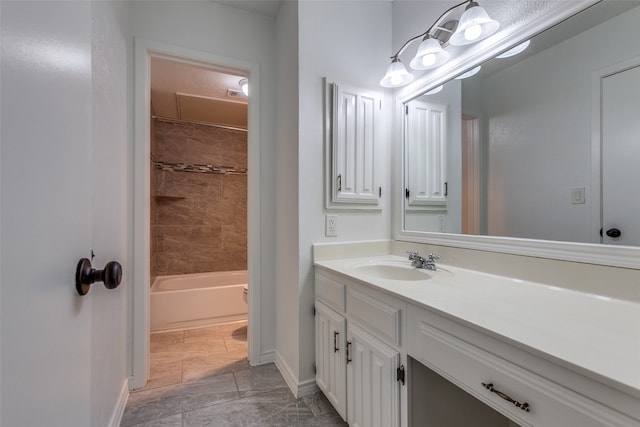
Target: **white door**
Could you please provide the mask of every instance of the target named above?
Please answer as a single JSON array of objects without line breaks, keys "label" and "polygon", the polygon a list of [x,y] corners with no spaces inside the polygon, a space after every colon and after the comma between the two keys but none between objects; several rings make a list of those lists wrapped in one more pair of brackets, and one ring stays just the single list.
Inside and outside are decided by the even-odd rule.
[{"label": "white door", "polygon": [[346,356],[345,352],[346,330],[346,321],[344,317],[316,300],[316,381],[319,387],[343,419],[346,419]]},{"label": "white door", "polygon": [[353,427],[398,427],[400,418],[400,387],[396,377],[400,358],[399,353],[370,335],[362,329],[351,324],[348,326],[347,357],[348,383],[347,387],[348,419],[349,425]]},{"label": "white door", "polygon": [[31,2],[2,2],[2,194],[1,236],[2,330],[2,411],[0,424],[8,426],[91,426],[90,409],[92,298],[77,296],[74,278],[76,264],[80,258],[90,256],[92,216],[91,155],[91,6],[89,2],[41,2],[34,8]]},{"label": "white door", "polygon": [[637,187],[640,168],[640,65],[605,77],[602,82],[602,243],[640,246],[640,192]]},{"label": "white door", "polygon": [[[0,2],[2,41],[1,80],[1,229],[0,273],[1,289],[1,399],[0,426],[106,426],[116,422],[116,402],[123,397],[126,377],[125,289],[108,290],[95,283],[87,296],[78,296],[75,287],[75,269],[80,258],[91,258],[91,249],[95,250],[94,268],[102,269],[108,260],[122,261],[126,251],[127,119],[126,42],[112,43],[110,2],[19,2]],[[93,59],[101,61],[94,74]],[[113,56],[119,54],[121,62],[113,62]],[[112,84],[119,77],[120,86]]]}]

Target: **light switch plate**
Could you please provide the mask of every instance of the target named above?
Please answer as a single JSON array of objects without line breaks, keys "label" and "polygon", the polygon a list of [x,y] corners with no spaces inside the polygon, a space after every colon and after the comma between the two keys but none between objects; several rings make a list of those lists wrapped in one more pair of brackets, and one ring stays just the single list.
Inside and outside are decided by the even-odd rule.
[{"label": "light switch plate", "polygon": [[585,204],[585,187],[580,187],[576,188],[572,188],[571,191],[571,203],[575,205],[576,204]]}]

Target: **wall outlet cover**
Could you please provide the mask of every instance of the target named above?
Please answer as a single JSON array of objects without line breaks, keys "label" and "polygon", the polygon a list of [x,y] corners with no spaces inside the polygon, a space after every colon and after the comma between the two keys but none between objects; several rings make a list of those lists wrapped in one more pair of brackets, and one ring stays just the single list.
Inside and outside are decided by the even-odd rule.
[{"label": "wall outlet cover", "polygon": [[337,228],[338,216],[336,215],[326,215],[325,228],[325,233],[326,237],[336,237],[337,235]]}]

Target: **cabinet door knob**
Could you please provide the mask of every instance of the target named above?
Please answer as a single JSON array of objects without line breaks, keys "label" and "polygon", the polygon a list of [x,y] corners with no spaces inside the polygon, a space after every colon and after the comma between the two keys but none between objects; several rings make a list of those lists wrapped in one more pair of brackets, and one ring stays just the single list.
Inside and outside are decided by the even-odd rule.
[{"label": "cabinet door knob", "polygon": [[334,331],[334,353],[338,352],[339,351],[338,342],[339,333],[338,331]]},{"label": "cabinet door knob", "polygon": [[103,270],[97,270],[92,268],[91,261],[86,258],[82,258],[78,263],[76,270],[76,289],[79,295],[85,295],[89,292],[90,285],[96,282],[103,282],[107,289],[114,289],[118,287],[122,279],[122,267],[119,262],[114,261],[108,262]]}]

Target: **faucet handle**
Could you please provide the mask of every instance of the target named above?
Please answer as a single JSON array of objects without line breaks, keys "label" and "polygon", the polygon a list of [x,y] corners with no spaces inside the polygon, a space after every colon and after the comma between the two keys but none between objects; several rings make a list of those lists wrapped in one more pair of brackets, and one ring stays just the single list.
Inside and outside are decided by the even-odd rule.
[{"label": "faucet handle", "polygon": [[418,257],[419,253],[418,251],[406,251],[406,252],[409,256],[409,260],[414,260]]},{"label": "faucet handle", "polygon": [[428,259],[432,261],[440,259],[441,257],[437,255],[435,255],[432,253],[430,253],[428,257]]}]

